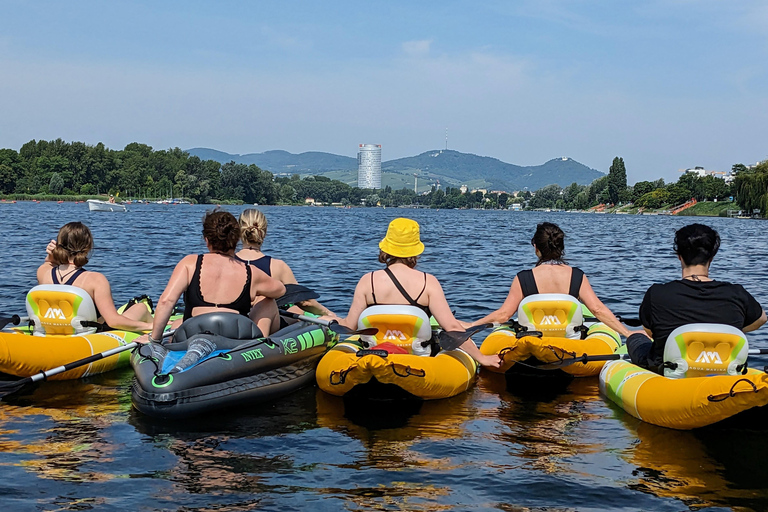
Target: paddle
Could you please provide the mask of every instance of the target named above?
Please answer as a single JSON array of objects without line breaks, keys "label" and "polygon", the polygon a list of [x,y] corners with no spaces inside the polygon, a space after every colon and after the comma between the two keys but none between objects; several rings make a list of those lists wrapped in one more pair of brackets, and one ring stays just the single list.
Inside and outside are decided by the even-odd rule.
[{"label": "paddle", "polygon": [[283,296],[276,299],[277,307],[281,308],[301,302],[319,298],[319,294],[312,290],[304,286],[297,284],[285,284],[286,292]]},{"label": "paddle", "polygon": [[[55,368],[48,370],[42,371],[32,376],[23,378],[17,381],[5,382],[0,382],[0,399],[10,394],[17,392],[27,385],[44,380],[51,376],[65,372],[94,362],[99,360],[134,348],[142,344],[135,342],[111,349]],[[172,335],[176,330],[168,330],[163,335],[164,338]]]},{"label": "paddle", "polygon": [[[535,367],[538,369],[557,369],[577,363],[582,363],[586,364],[590,362],[604,361],[621,360],[619,359],[629,360],[630,358],[628,354],[615,354],[589,355],[585,353],[580,356],[565,358],[559,361],[538,366]],[[768,354],[768,349],[748,349],[748,355],[763,355]]]},{"label": "paddle", "polygon": [[487,328],[490,328],[494,326],[493,324],[482,324],[463,331],[441,331],[438,336],[438,342],[442,350],[453,350],[459,347],[471,337],[478,332]]},{"label": "paddle", "polygon": [[[638,327],[642,326],[642,322],[637,318],[633,318],[627,317],[620,315],[615,315],[618,320],[626,325],[634,327]],[[584,321],[595,322],[601,321],[595,317],[584,317]]]},{"label": "paddle", "polygon": [[8,318],[0,318],[0,329],[2,329],[9,324],[15,325],[19,325],[23,321],[28,321],[28,317],[21,317],[18,315],[13,315]]},{"label": "paddle", "polygon": [[378,332],[378,328],[370,328],[358,330],[353,330],[342,325],[340,325],[336,320],[330,321],[317,318],[313,318],[287,311],[279,310],[280,315],[299,320],[324,326],[337,333],[345,335],[374,335]]}]

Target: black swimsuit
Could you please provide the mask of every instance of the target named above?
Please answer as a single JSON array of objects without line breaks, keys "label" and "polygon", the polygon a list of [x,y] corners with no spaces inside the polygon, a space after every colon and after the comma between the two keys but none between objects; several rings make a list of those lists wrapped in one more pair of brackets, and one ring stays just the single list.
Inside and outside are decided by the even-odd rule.
[{"label": "black swimsuit", "polygon": [[[393,272],[389,268],[383,269],[391,279],[393,283],[410,305],[417,307],[426,313],[427,317],[431,317],[431,313],[428,306],[422,305],[418,303],[418,300],[423,294],[426,289],[427,281],[427,274],[424,272],[424,285],[419,295],[414,299],[409,295],[401,284],[396,278]],[[373,300],[373,305],[379,305],[375,296],[373,280],[373,272],[371,272],[371,292]]]},{"label": "black swimsuit", "polygon": [[265,255],[260,258],[253,260],[246,260],[236,256],[236,260],[237,259],[249,265],[251,265],[261,270],[269,276],[271,277],[271,263],[272,257]]},{"label": "black swimsuit", "polygon": [[[65,285],[74,286],[73,284],[77,277],[78,277],[83,273],[87,271],[83,268],[79,268],[73,272],[73,274],[63,283],[61,283],[56,273],[57,267],[52,267],[52,278],[53,284],[57,285],[61,284]],[[96,314],[97,319],[101,317],[99,311],[94,302],[94,306]]]},{"label": "black swimsuit", "polygon": [[[516,274],[519,280],[523,295],[525,297],[539,293],[532,270],[524,270]],[[579,293],[584,275],[583,271],[573,266],[568,294],[577,299],[579,298]]]},{"label": "black swimsuit", "polygon": [[197,259],[195,270],[187,290],[184,295],[185,307],[183,320],[191,319],[193,309],[197,307],[206,307],[225,308],[234,310],[247,317],[251,309],[251,298],[250,293],[252,272],[249,265],[246,265],[247,279],[244,287],[240,295],[232,302],[228,304],[216,304],[207,301],[203,298],[200,287],[200,274],[204,255],[200,254]]}]

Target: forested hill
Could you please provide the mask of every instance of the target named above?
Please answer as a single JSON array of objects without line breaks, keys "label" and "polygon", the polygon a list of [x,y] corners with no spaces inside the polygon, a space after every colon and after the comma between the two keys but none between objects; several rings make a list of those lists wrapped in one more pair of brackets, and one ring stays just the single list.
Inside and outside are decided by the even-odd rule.
[{"label": "forested hill", "polygon": [[[520,166],[503,162],[495,158],[486,157],[449,150],[434,150],[415,156],[382,162],[382,172],[410,176],[415,173],[422,179],[429,181],[439,180],[445,185],[458,186],[465,183],[471,186],[511,191],[524,189],[535,190],[549,184],[557,184],[564,187],[572,183],[587,184],[605,175],[570,158],[557,158],[537,166]],[[336,171],[353,171],[345,178],[337,172],[333,177],[349,182],[356,181],[357,162],[355,158],[320,152],[309,152],[294,154],[284,151],[271,151],[241,155],[227,153],[205,148],[194,148],[187,150],[189,154],[205,160],[211,159],[223,163],[233,161],[237,163],[254,164],[273,173],[291,173],[320,175]]]},{"label": "forested hill", "polygon": [[436,150],[423,153],[417,156],[388,161],[382,164],[382,170],[410,173],[419,171],[446,178],[449,184],[456,184],[477,179],[482,179],[489,184],[489,188],[512,191],[525,189],[536,190],[548,184],[557,184],[563,187],[575,182],[584,186],[605,175],[570,158],[556,158],[538,166],[520,166],[503,162],[495,158],[486,157],[449,150]]},{"label": "forested hill", "polygon": [[214,160],[223,164],[232,161],[249,165],[254,164],[262,169],[267,170],[275,174],[286,173],[292,173],[316,175],[331,171],[344,170],[357,170],[357,159],[350,157],[321,152],[306,152],[298,154],[293,154],[286,151],[276,150],[241,155],[237,154],[231,154],[207,148],[195,148],[187,150],[190,155],[198,157],[202,160]]}]

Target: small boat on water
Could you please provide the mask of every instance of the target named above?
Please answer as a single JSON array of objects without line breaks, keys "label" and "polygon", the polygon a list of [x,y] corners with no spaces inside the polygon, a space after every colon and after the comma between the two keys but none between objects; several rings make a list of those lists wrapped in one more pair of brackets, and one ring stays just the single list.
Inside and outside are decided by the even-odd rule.
[{"label": "small boat on water", "polygon": [[115,212],[123,212],[127,211],[126,206],[120,203],[111,203],[107,201],[103,201],[99,200],[89,199],[87,202],[90,211]]},{"label": "small boat on water", "polygon": [[143,345],[134,352],[131,360],[136,376],[132,388],[132,403],[137,410],[149,416],[161,418],[180,418],[198,415],[214,410],[252,404],[276,399],[313,383],[317,364],[333,337],[327,328],[301,321],[291,324],[267,337],[262,336],[257,326],[247,317],[234,313],[211,313],[190,318],[177,330],[171,343],[161,345],[156,343]]}]

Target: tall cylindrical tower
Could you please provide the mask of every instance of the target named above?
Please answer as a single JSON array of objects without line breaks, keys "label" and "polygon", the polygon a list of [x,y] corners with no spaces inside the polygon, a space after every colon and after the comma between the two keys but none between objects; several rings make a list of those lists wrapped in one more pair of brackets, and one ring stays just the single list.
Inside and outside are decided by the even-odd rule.
[{"label": "tall cylindrical tower", "polygon": [[360,144],[358,155],[358,187],[362,189],[381,189],[381,145],[373,144]]}]

